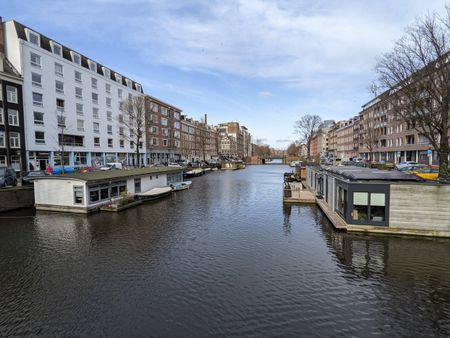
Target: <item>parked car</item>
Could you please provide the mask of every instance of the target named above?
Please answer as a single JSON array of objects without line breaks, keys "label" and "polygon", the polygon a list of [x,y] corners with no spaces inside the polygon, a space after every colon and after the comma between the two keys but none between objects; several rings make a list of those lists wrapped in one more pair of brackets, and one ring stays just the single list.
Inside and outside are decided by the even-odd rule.
[{"label": "parked car", "polygon": [[48,173],[44,170],[36,170],[34,171],[30,171],[26,172],[22,179],[22,183],[25,184],[33,184],[33,181],[37,178],[44,177],[48,175]]},{"label": "parked car", "polygon": [[419,164],[415,165],[411,165],[402,167],[396,169],[402,172],[409,173],[413,173],[421,169],[427,168],[429,166],[422,164]]},{"label": "parked car", "polygon": [[403,161],[399,163],[398,163],[396,167],[397,169],[401,169],[401,168],[410,166],[419,165],[419,163],[414,161]]},{"label": "parked car", "polygon": [[107,163],[106,166],[103,166],[99,169],[103,171],[117,169],[123,169],[122,164],[123,163],[117,162],[109,162],[111,163]]},{"label": "parked car", "polygon": [[17,182],[15,170],[11,168],[1,167],[0,168],[0,187],[15,186],[17,185]]},{"label": "parked car", "polygon": [[52,168],[52,174],[57,174],[68,173],[72,173],[76,172],[76,169],[72,167],[66,166],[62,167],[56,167]]}]

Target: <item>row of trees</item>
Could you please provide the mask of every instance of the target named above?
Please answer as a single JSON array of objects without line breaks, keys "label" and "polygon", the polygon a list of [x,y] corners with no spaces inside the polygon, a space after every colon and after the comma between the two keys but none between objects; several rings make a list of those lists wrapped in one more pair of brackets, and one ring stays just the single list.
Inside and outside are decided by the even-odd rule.
[{"label": "row of trees", "polygon": [[[421,135],[426,137],[439,155],[439,177],[444,178],[450,177],[449,160],[450,112],[450,10],[447,6],[444,15],[433,13],[419,19],[407,29],[405,35],[396,42],[393,49],[379,58],[376,67],[377,79],[375,88],[379,88],[385,92],[385,99],[391,111],[396,118],[412,127]],[[300,141],[306,144],[309,158],[312,137],[322,123],[319,116],[306,114],[295,125],[295,129],[300,137]],[[373,120],[364,121],[361,141],[371,154],[376,145],[378,136],[375,130]]]}]

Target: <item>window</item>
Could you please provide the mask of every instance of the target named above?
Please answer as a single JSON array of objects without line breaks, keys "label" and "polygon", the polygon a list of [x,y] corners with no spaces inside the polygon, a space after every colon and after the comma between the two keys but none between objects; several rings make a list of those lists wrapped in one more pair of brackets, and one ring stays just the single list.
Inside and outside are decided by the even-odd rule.
[{"label": "window", "polygon": [[59,64],[60,63],[55,63],[55,74],[59,76],[63,76],[63,65]]},{"label": "window", "polygon": [[8,110],[8,124],[12,126],[18,126],[19,124],[19,115],[17,110],[9,109]]},{"label": "window", "polygon": [[82,88],[78,87],[75,87],[75,93],[76,97],[82,99],[83,95],[82,94]]},{"label": "window", "polygon": [[120,75],[116,73],[115,74],[115,78],[118,83],[122,83],[122,79],[121,75]]},{"label": "window", "polygon": [[107,119],[108,121],[112,121],[112,112],[111,111],[107,111]]},{"label": "window", "polygon": [[93,129],[94,133],[99,133],[100,131],[99,123],[98,122],[94,122],[93,125]]},{"label": "window", "polygon": [[28,41],[31,43],[35,45],[40,46],[40,35],[28,29],[27,28],[28,36]]},{"label": "window", "polygon": [[43,95],[39,93],[33,92],[32,95],[33,101],[33,105],[42,107],[43,105]]},{"label": "window", "polygon": [[167,118],[161,118],[161,123],[163,126],[167,126],[168,125],[168,121]]},{"label": "window", "polygon": [[84,115],[83,108],[83,104],[79,103],[76,103],[76,111],[77,115]]},{"label": "window", "polygon": [[124,115],[120,114],[119,113],[118,118],[119,123],[123,123],[124,121],[123,116]]},{"label": "window", "polygon": [[153,125],[150,129],[150,132],[153,134],[157,134],[158,132],[158,127],[154,126]]},{"label": "window", "polygon": [[162,115],[167,116],[168,112],[167,108],[165,107],[160,107],[160,111]]},{"label": "window", "polygon": [[77,119],[77,130],[80,131],[84,131],[84,121],[80,119]]},{"label": "window", "polygon": [[[0,166],[5,166],[7,165],[6,156],[4,155],[2,156],[0,156]],[[1,141],[1,136],[0,137],[0,143]],[[1,135],[1,131],[0,134]]]},{"label": "window", "polygon": [[123,93],[122,89],[119,88],[118,91],[118,97],[121,98],[122,98]]},{"label": "window", "polygon": [[124,128],[123,127],[119,127],[119,135],[122,136],[124,135]]},{"label": "window", "polygon": [[169,133],[167,128],[162,128],[162,135],[166,137],[167,137]]},{"label": "window", "polygon": [[132,100],[133,97],[131,93],[128,93],[128,100]]},{"label": "window", "polygon": [[98,80],[94,78],[91,78],[91,84],[93,89],[97,89],[98,88],[97,84],[98,86]]},{"label": "window", "polygon": [[105,187],[107,188],[102,188],[100,191],[100,196],[101,200],[108,199],[109,197],[109,188]]},{"label": "window", "polygon": [[386,197],[384,193],[353,192],[353,204],[352,219],[355,220],[369,222],[367,221],[376,222],[381,222],[385,221],[385,215]]},{"label": "window", "polygon": [[45,144],[45,136],[44,132],[40,131],[35,131],[35,143],[38,144]]},{"label": "window", "polygon": [[92,93],[92,102],[96,104],[98,104],[98,94],[96,93]]},{"label": "window", "polygon": [[136,85],[136,90],[139,92],[141,92],[141,85],[137,84]]},{"label": "window", "polygon": [[180,129],[180,122],[176,122],[178,121],[174,122],[174,128],[179,129]]},{"label": "window", "polygon": [[106,98],[106,103],[107,107],[111,108],[112,106],[112,99],[109,97]]},{"label": "window", "polygon": [[30,54],[31,65],[36,67],[41,68],[41,57],[39,55],[32,52]]},{"label": "window", "polygon": [[165,146],[169,145],[168,144],[168,140],[167,139],[163,139],[162,141],[162,145]]},{"label": "window", "polygon": [[135,193],[140,193],[141,191],[141,180],[140,178],[136,178],[135,177],[134,182]]},{"label": "window", "polygon": [[124,140],[122,139],[120,140],[119,141],[120,148],[124,148]]},{"label": "window", "polygon": [[3,147],[1,148],[5,147],[6,142],[5,141],[5,135],[6,135],[4,131],[2,130],[0,130],[0,147]]},{"label": "window", "polygon": [[158,145],[158,139],[156,138],[152,138],[152,145]]},{"label": "window", "polygon": [[58,112],[63,113],[65,108],[65,101],[62,99],[56,99],[56,103],[57,109]]},{"label": "window", "polygon": [[109,138],[108,141],[108,147],[111,147],[112,149],[113,145],[113,139]]},{"label": "window", "polygon": [[57,115],[57,121],[58,127],[64,128],[66,126],[65,121],[66,120],[65,116],[61,115]]},{"label": "window", "polygon": [[61,81],[56,80],[55,82],[56,92],[58,93],[62,93],[63,95],[64,91],[64,83]]},{"label": "window", "polygon": [[0,107],[0,124],[4,124],[4,113],[3,108]]},{"label": "window", "polygon": [[179,138],[180,136],[180,132],[178,131],[174,131],[173,134],[175,138]]},{"label": "window", "polygon": [[81,83],[82,81],[82,73],[78,71],[74,71],[74,77],[76,82]]},{"label": "window", "polygon": [[178,112],[174,112],[174,119],[179,120],[180,118],[180,113]]},{"label": "window", "polygon": [[36,112],[36,111],[32,114],[34,114],[34,124],[37,125],[44,125],[44,113],[40,112]]},{"label": "window", "polygon": [[92,110],[93,114],[93,118],[99,119],[97,118],[99,118],[99,114],[98,113],[99,109],[95,107],[94,106]]},{"label": "window", "polygon": [[100,147],[100,138],[98,137],[94,137],[94,146],[96,147]]},{"label": "window", "polygon": [[107,132],[108,134],[112,134],[113,133],[112,129],[112,125],[107,125]]},{"label": "window", "polygon": [[97,67],[96,63],[90,60],[88,61],[89,65],[89,69],[92,71],[96,72],[97,68]]},{"label": "window", "polygon": [[372,221],[379,222],[385,221],[385,207],[386,203],[385,198],[385,193],[371,193],[370,196],[370,218]]},{"label": "window", "polygon": [[6,89],[6,96],[7,102],[14,103],[18,103],[17,92],[17,88],[12,86],[8,86],[7,84]]},{"label": "window", "polygon": [[20,148],[20,134],[17,132],[11,132],[9,133],[9,137],[10,147],[13,148]]},{"label": "window", "polygon": [[33,86],[42,87],[42,77],[41,75],[36,73],[32,73],[32,84]]},{"label": "window", "polygon": [[89,192],[90,202],[95,202],[99,200],[99,191],[97,190],[93,190]]},{"label": "window", "polygon": [[128,79],[125,79],[127,87],[132,88],[132,81]]},{"label": "window", "polygon": [[352,219],[355,220],[368,220],[368,208],[369,210],[368,195],[370,195],[366,192],[354,192],[353,195],[353,204]]},{"label": "window", "polygon": [[81,59],[80,55],[72,51],[71,50],[72,61],[77,64],[80,65],[81,65]]},{"label": "window", "polygon": [[339,186],[337,186],[336,206],[336,211],[338,211],[344,218],[347,206],[347,190]]},{"label": "window", "polygon": [[52,52],[57,55],[62,56],[62,49],[61,45],[58,44],[52,41],[51,40]]},{"label": "window", "polygon": [[109,79],[111,78],[111,74],[110,70],[104,67],[103,68],[103,72],[105,77]]},{"label": "window", "polygon": [[84,190],[83,186],[73,186],[73,192],[74,200],[74,204],[84,204]]},{"label": "window", "polygon": [[107,94],[111,94],[111,85],[107,83],[105,85],[105,89]]}]

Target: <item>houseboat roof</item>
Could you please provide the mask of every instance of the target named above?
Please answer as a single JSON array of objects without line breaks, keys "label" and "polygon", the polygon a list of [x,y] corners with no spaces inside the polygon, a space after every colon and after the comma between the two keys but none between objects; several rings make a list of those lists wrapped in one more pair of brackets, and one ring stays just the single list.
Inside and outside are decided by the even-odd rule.
[{"label": "houseboat roof", "polygon": [[423,180],[415,175],[408,174],[395,170],[390,171],[352,166],[334,166],[325,169],[325,170],[341,176],[348,179],[352,180],[373,181],[410,181],[419,182]]},{"label": "houseboat roof", "polygon": [[126,169],[116,170],[96,171],[84,173],[76,173],[57,175],[52,175],[39,178],[39,180],[46,179],[55,179],[66,180],[71,179],[90,182],[93,181],[101,181],[118,179],[122,178],[124,179],[128,177],[148,175],[155,174],[164,174],[177,173],[183,170],[182,168],[168,167],[161,168],[159,167],[148,167],[144,168]]}]

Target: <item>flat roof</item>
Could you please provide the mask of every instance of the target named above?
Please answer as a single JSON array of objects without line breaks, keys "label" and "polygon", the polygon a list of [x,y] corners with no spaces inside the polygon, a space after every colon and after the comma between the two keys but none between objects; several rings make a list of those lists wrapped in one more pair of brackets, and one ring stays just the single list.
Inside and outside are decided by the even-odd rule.
[{"label": "flat roof", "polygon": [[168,167],[147,167],[145,168],[126,169],[116,170],[108,170],[102,171],[100,170],[91,172],[83,173],[76,173],[56,175],[51,175],[40,178],[37,180],[48,179],[58,179],[63,180],[72,179],[91,182],[92,181],[98,181],[111,180],[130,177],[135,176],[140,176],[152,174],[167,174],[181,172],[184,170],[182,168]]},{"label": "flat roof", "polygon": [[335,166],[324,169],[325,170],[344,177],[351,180],[355,180],[374,181],[372,180],[381,181],[409,181],[420,182],[424,180],[414,175],[401,172],[397,170],[393,170],[389,171],[362,167],[350,166]]}]

